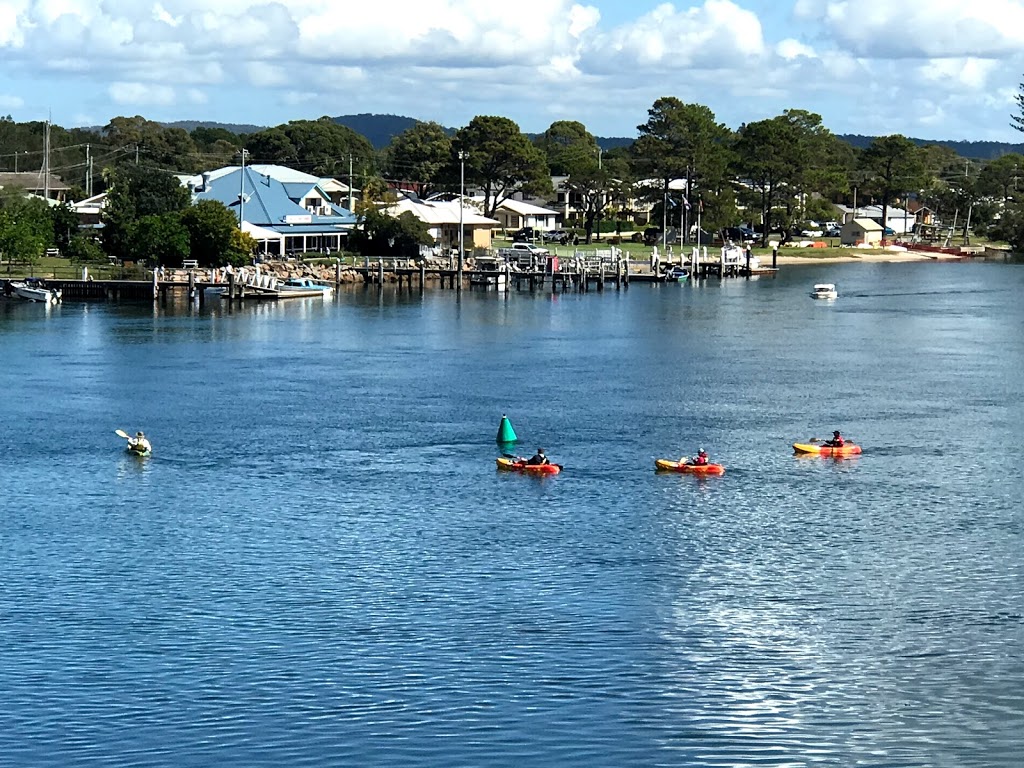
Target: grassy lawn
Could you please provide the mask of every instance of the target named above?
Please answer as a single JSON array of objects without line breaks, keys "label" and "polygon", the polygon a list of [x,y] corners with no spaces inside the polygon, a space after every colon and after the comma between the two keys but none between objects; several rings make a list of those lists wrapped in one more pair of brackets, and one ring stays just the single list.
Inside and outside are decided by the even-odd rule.
[{"label": "grassy lawn", "polygon": [[106,264],[74,264],[66,258],[44,256],[30,264],[18,263],[0,262],[0,279],[16,279],[30,276],[57,279],[81,279],[83,266],[87,266],[89,275],[98,280],[113,279],[146,280],[146,272],[138,268],[127,269],[120,266],[113,266]]}]

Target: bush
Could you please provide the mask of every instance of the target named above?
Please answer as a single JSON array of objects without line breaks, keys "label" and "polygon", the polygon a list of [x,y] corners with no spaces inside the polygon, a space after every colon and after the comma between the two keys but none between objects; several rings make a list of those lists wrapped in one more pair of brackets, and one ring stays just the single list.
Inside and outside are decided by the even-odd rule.
[{"label": "bush", "polygon": [[82,235],[76,235],[71,238],[66,247],[66,255],[72,263],[95,264],[108,264],[108,259],[105,253],[98,243],[90,237]]}]

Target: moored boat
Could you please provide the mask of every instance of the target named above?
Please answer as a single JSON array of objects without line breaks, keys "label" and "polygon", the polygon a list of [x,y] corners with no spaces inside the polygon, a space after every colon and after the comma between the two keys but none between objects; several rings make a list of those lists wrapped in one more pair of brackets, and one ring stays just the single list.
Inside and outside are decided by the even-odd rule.
[{"label": "moored boat", "polygon": [[62,295],[61,290],[46,287],[44,283],[36,279],[29,278],[24,281],[16,281],[11,283],[11,286],[19,297],[30,301],[46,303],[56,303],[60,302]]},{"label": "moored boat", "polygon": [[723,465],[714,463],[702,464],[692,464],[685,461],[678,461],[667,459],[655,459],[655,471],[685,473],[701,475],[723,475],[726,469]]},{"label": "moored boat", "polygon": [[308,277],[298,277],[287,279],[276,286],[279,296],[322,296],[327,297],[331,296],[334,290],[332,286],[319,283]]},{"label": "moored boat", "polygon": [[838,297],[838,293],[835,284],[815,284],[810,295],[816,299],[835,299]]},{"label": "moored boat", "polygon": [[521,459],[513,459],[499,456],[496,460],[498,470],[522,472],[526,474],[543,475],[551,475],[558,474],[561,470],[561,465],[552,463],[548,464],[530,464],[526,461]]},{"label": "moored boat", "polygon": [[859,455],[862,451],[861,447],[853,443],[848,443],[838,447],[814,443],[800,444],[802,443],[793,443],[794,452],[799,455],[815,455],[841,457],[848,456]]}]

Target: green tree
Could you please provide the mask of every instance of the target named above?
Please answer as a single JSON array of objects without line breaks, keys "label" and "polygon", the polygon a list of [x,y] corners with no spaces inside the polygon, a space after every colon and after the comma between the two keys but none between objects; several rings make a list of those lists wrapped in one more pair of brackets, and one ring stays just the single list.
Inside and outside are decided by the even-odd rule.
[{"label": "green tree", "polygon": [[791,164],[788,150],[791,134],[784,122],[773,118],[743,125],[738,131],[734,166],[738,176],[750,191],[741,200],[758,209],[762,225],[762,245],[766,242],[769,232],[776,223],[788,226],[789,222],[779,222],[775,210],[780,194],[792,194],[792,185],[794,170]]},{"label": "green tree", "polygon": [[999,197],[1004,203],[1015,196],[1019,178],[1024,171],[1024,155],[1016,153],[1009,153],[989,162],[984,166],[979,174],[978,183],[980,189],[983,193]]},{"label": "green tree", "polygon": [[889,204],[900,195],[919,190],[925,181],[925,171],[921,149],[910,140],[900,135],[891,135],[875,139],[863,152],[860,159],[860,166],[871,188],[876,194],[882,205],[882,221],[887,221]]},{"label": "green tree", "polygon": [[62,202],[56,205],[49,207],[49,211],[53,233],[53,244],[64,254],[70,242],[78,232],[79,220],[78,216],[67,203]]},{"label": "green tree", "polygon": [[190,194],[173,174],[141,166],[127,165],[111,171],[108,175],[109,190],[103,213],[104,228],[102,232],[103,246],[107,253],[123,260],[136,258],[136,249],[131,241],[133,226],[141,218],[179,212],[187,208],[190,203]]},{"label": "green tree", "polygon": [[254,163],[279,163],[301,169],[315,175],[328,175],[335,172],[351,158],[360,175],[371,173],[377,165],[376,153],[372,145],[366,138],[347,127],[334,122],[330,117],[325,116],[315,120],[299,120],[252,134],[245,138],[245,147],[250,153]]},{"label": "green tree", "polygon": [[0,195],[0,255],[9,260],[31,264],[40,258],[53,241],[53,227],[48,204],[39,198],[28,197],[16,190],[1,190]]},{"label": "green tree", "polygon": [[181,221],[181,214],[177,212],[144,216],[132,223],[130,241],[132,246],[131,259],[138,262],[153,261],[162,266],[171,267],[179,267],[183,260],[189,257],[190,251],[189,231]]},{"label": "green tree", "polygon": [[349,243],[357,253],[373,256],[382,256],[389,255],[413,258],[419,254],[419,245],[427,245],[433,242],[426,223],[407,211],[396,218],[376,208],[368,208],[363,214],[360,228],[351,233]]},{"label": "green tree", "polygon": [[1015,96],[1015,101],[1020,114],[1011,116],[1011,126],[1015,128],[1016,130],[1024,132],[1024,83],[1021,83],[1018,88],[1018,92]]},{"label": "green tree", "polygon": [[[483,214],[493,218],[498,207],[518,191],[528,195],[542,195],[551,192],[550,175],[542,154],[520,130],[515,122],[505,117],[477,116],[466,126],[458,131],[453,144],[453,151],[464,155],[466,185],[476,185],[483,191]],[[460,161],[457,153],[453,158],[453,170],[458,174]]]},{"label": "green tree", "polygon": [[[728,145],[731,140],[731,133],[727,127],[717,122],[714,114],[706,105],[686,104],[674,97],[663,97],[655,101],[648,111],[648,120],[638,127],[639,136],[633,147],[635,162],[640,172],[658,179],[657,187],[648,193],[655,203],[669,199],[669,182],[675,179],[684,179],[691,211],[698,200],[706,198],[705,202],[722,194],[729,182],[728,170],[731,153]],[[684,234],[688,229],[688,216],[684,216]]]},{"label": "green tree", "polygon": [[107,258],[99,244],[90,236],[82,234],[76,234],[71,239],[64,252],[72,263],[103,264],[107,262]]},{"label": "green tree", "polygon": [[201,200],[181,213],[180,218],[189,235],[191,257],[204,267],[221,266],[231,262],[234,257],[234,232],[238,229],[236,216],[221,201],[211,200]]},{"label": "green tree", "polygon": [[418,122],[413,127],[394,137],[385,151],[385,171],[392,179],[410,181],[418,185],[419,194],[424,197],[435,191],[438,185],[445,180],[444,172],[451,162],[452,150],[452,139],[441,125],[435,122]]},{"label": "green tree", "polygon": [[601,150],[595,138],[581,122],[564,120],[555,122],[533,141],[545,157],[551,174],[557,176],[567,176],[582,169],[596,169],[601,163]]}]

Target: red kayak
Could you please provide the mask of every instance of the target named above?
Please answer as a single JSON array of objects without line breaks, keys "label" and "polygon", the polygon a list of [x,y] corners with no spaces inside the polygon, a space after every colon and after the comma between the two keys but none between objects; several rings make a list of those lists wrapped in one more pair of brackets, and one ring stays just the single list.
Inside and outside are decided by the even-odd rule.
[{"label": "red kayak", "polygon": [[705,464],[691,464],[684,461],[675,461],[667,459],[655,459],[656,471],[668,471],[682,473],[688,473],[700,475],[722,475],[725,471],[725,467],[720,464],[711,463]]},{"label": "red kayak", "polygon": [[561,465],[552,463],[548,464],[530,464],[525,460],[500,457],[496,459],[497,469],[505,471],[513,471],[537,475],[551,475],[558,474],[561,470]]}]

